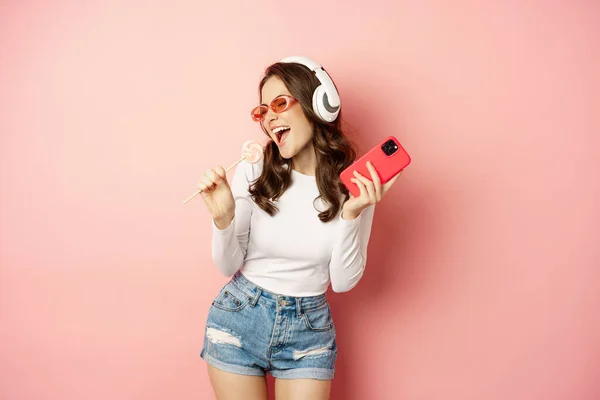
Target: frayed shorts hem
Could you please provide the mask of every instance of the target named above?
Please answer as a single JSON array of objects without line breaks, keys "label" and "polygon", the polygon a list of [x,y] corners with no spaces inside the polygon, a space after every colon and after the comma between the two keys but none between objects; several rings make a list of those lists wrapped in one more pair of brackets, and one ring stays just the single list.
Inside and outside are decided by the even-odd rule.
[{"label": "frayed shorts hem", "polygon": [[266,376],[263,370],[256,368],[252,368],[231,364],[225,363],[214,358],[208,354],[202,352],[201,356],[206,362],[214,367],[227,372],[244,375],[255,376]]},{"label": "frayed shorts hem", "polygon": [[[318,368],[297,368],[299,369],[277,370],[270,370],[269,372],[274,378],[283,379],[305,379],[328,380],[332,380],[334,377],[334,370]],[[257,368],[252,368],[225,363],[217,359],[202,351],[201,356],[207,363],[216,368],[227,372],[250,376],[265,376],[265,372],[261,369]]]}]

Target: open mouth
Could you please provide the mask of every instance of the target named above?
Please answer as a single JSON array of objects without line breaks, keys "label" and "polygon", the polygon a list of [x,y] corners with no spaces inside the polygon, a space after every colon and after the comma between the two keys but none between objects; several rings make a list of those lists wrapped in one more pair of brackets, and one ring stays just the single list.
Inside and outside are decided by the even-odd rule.
[{"label": "open mouth", "polygon": [[285,141],[291,129],[287,126],[282,126],[274,129],[273,132],[275,135],[277,142],[277,144],[281,146]]}]

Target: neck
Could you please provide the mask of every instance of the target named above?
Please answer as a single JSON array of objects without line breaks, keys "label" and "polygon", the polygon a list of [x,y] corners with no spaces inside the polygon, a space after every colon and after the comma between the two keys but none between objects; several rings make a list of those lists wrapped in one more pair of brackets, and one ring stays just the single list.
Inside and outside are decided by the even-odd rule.
[{"label": "neck", "polygon": [[317,161],[315,152],[312,143],[310,145],[294,156],[292,162],[292,168],[296,171],[302,174],[312,176],[316,175],[316,167]]}]

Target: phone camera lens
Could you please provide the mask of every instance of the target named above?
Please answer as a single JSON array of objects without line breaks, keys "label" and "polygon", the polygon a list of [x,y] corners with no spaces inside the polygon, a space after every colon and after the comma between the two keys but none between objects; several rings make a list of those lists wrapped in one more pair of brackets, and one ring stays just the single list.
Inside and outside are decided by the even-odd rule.
[{"label": "phone camera lens", "polygon": [[387,156],[391,156],[393,154],[398,150],[398,146],[396,144],[393,140],[390,140],[388,141],[382,145],[382,149]]}]

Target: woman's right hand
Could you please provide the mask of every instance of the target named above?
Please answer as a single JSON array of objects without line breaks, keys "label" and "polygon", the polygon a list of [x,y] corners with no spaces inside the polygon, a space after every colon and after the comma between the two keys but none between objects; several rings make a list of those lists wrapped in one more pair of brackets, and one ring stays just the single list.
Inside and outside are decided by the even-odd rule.
[{"label": "woman's right hand", "polygon": [[225,170],[219,166],[214,169],[210,169],[202,176],[198,185],[198,189],[202,190],[201,194],[208,209],[215,223],[219,229],[224,229],[229,226],[234,217],[235,211],[235,201],[230,187],[228,183]]}]

